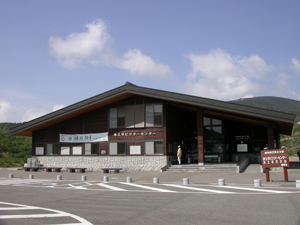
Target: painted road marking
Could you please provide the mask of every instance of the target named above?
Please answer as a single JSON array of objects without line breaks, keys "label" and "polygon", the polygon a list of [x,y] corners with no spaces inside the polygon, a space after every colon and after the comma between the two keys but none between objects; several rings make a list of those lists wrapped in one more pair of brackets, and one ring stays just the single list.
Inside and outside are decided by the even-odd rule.
[{"label": "painted road marking", "polygon": [[244,190],[255,191],[260,192],[275,193],[279,193],[277,194],[281,193],[283,194],[288,193],[292,193],[294,192],[285,191],[269,190],[266,189],[252,188],[239,187],[233,186],[215,186],[217,187],[226,188],[233,189]]},{"label": "painted road marking", "polygon": [[185,186],[172,184],[160,184],[166,186],[181,188],[184,189],[194,190],[198,191],[209,192],[223,194],[235,194],[235,192],[220,191],[211,189],[197,188],[189,186]]},{"label": "painted road marking", "polygon": [[128,191],[128,190],[116,187],[103,183],[99,183],[96,185],[103,187],[116,191]]},{"label": "painted road marking", "polygon": [[[18,204],[4,202],[0,202],[0,205],[13,206],[11,207],[0,207],[0,210],[9,210],[10,212],[16,210],[16,211],[21,210],[43,210],[49,212],[53,212],[50,214],[46,214],[40,213],[32,214],[6,215],[2,215],[0,216],[0,220],[15,219],[23,219],[40,218],[44,218],[65,217],[69,217],[74,219],[78,221],[80,223],[72,223],[75,224],[91,225],[93,224],[89,222],[81,217],[78,216],[70,213],[63,212],[63,211],[46,208],[33,206],[30,206]],[[71,224],[69,223],[65,223],[69,225]]]},{"label": "painted road marking", "polygon": [[[83,190],[105,191],[108,189],[112,191],[144,191],[142,190],[136,190],[123,188],[119,187],[115,187],[114,184],[124,185],[131,186],[142,189],[146,189],[150,191],[164,192],[175,193],[207,193],[230,194],[281,194],[300,193],[299,189],[290,187],[286,187],[289,190],[281,190],[285,187],[261,187],[263,188],[255,187],[242,187],[226,185],[222,186],[210,185],[196,185],[191,184],[187,185],[165,184],[152,184],[149,187],[147,183],[142,185],[141,184],[121,182],[107,182],[99,183],[99,181],[77,182],[71,183],[67,181],[63,181],[55,183],[52,181],[50,186],[45,186],[45,182],[47,185],[47,182],[42,181],[34,183],[25,183],[17,185],[20,186],[35,187],[58,188],[69,188]],[[176,188],[183,189],[192,190],[189,192],[185,192],[178,190],[168,190],[160,188],[162,185]],[[101,189],[89,188],[94,185],[99,186],[106,189]],[[220,189],[225,188],[229,191],[217,190],[216,189]],[[9,184],[15,186],[13,183]],[[198,187],[203,186],[205,187]]]},{"label": "painted road marking", "polygon": [[128,186],[133,186],[141,188],[155,191],[164,192],[171,192],[176,193],[176,191],[169,190],[158,188],[156,188],[148,186],[142,185],[131,183],[120,182],[121,184],[130,185]]},{"label": "painted road marking", "polygon": [[88,189],[86,187],[80,186],[75,186],[71,184],[67,184],[71,187],[77,189]]}]

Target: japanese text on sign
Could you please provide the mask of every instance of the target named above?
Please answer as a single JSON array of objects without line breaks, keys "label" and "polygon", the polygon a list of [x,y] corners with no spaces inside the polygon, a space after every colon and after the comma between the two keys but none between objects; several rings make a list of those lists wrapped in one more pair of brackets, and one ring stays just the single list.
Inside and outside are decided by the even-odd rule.
[{"label": "japanese text on sign", "polygon": [[286,149],[275,149],[273,150],[267,150],[261,151],[261,157],[262,161],[261,163],[263,168],[280,167],[288,167],[290,166],[289,161],[288,150]]}]

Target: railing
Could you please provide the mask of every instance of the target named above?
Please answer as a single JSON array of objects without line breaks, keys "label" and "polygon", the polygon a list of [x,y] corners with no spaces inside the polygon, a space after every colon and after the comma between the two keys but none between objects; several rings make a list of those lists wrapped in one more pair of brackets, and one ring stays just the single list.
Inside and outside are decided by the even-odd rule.
[{"label": "railing", "polygon": [[239,173],[243,172],[248,166],[250,164],[249,161],[249,157],[247,156],[244,158],[237,164],[236,168],[236,172]]}]

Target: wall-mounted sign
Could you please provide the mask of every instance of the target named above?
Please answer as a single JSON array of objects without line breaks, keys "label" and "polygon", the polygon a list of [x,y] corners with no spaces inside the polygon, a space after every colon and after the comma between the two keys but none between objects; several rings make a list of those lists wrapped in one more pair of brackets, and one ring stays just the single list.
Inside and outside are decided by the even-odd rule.
[{"label": "wall-mounted sign", "polygon": [[238,144],[237,147],[237,152],[247,152],[248,150],[248,145],[246,144]]},{"label": "wall-mounted sign", "polygon": [[133,146],[130,146],[130,154],[133,155],[133,154],[136,155],[140,155],[141,153],[141,146],[137,145]]},{"label": "wall-mounted sign", "polygon": [[103,132],[105,133],[100,133],[82,134],[60,134],[60,142],[65,143],[78,143],[95,142],[99,142],[108,141],[108,132]]},{"label": "wall-mounted sign", "polygon": [[125,137],[130,136],[149,136],[156,135],[156,133],[154,132],[122,132],[120,133],[114,133],[114,136],[122,137],[127,136]]},{"label": "wall-mounted sign", "polygon": [[239,140],[251,140],[251,139],[250,135],[239,135],[234,137],[236,138],[234,139]]},{"label": "wall-mounted sign", "polygon": [[288,149],[274,149],[272,150],[265,150],[261,151],[261,155],[262,163],[261,161],[262,167],[262,168],[281,167],[289,167],[290,165],[289,160]]}]

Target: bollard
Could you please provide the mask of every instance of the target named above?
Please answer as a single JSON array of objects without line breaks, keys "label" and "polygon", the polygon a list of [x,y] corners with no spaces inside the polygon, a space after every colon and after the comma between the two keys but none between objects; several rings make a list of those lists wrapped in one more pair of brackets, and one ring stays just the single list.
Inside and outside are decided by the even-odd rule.
[{"label": "bollard", "polygon": [[261,187],[261,180],[259,179],[255,179],[254,182],[254,187]]},{"label": "bollard", "polygon": [[81,176],[81,180],[84,181],[88,180],[87,179],[86,176]]},{"label": "bollard", "polygon": [[109,180],[108,176],[104,176],[103,179],[104,182],[108,182]]},{"label": "bollard", "polygon": [[189,183],[189,179],[187,178],[183,178],[183,185],[188,185]]},{"label": "bollard", "polygon": [[155,184],[159,184],[159,179],[160,178],[156,177],[154,178],[153,179],[153,183]]},{"label": "bollard", "polygon": [[34,179],[34,175],[33,174],[29,174],[29,179]]},{"label": "bollard", "polygon": [[296,188],[300,188],[300,180],[296,180]]},{"label": "bollard", "polygon": [[13,178],[13,174],[9,174],[9,178],[12,179]]},{"label": "bollard", "polygon": [[127,183],[131,183],[132,182],[132,178],[131,177],[127,177]]},{"label": "bollard", "polygon": [[62,175],[57,175],[57,180],[62,180]]},{"label": "bollard", "polygon": [[218,185],[220,186],[224,186],[225,184],[225,179],[218,179]]}]

